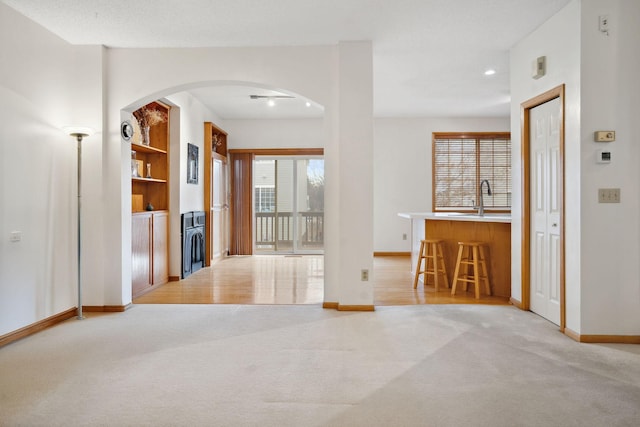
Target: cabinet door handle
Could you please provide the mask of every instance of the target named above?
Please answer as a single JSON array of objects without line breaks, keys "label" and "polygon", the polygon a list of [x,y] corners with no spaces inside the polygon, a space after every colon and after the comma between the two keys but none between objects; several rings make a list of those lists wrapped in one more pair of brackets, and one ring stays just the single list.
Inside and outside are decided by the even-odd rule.
[{"label": "cabinet door handle", "polygon": [[553,227],[557,227],[558,226],[557,223],[553,223],[552,226]]}]

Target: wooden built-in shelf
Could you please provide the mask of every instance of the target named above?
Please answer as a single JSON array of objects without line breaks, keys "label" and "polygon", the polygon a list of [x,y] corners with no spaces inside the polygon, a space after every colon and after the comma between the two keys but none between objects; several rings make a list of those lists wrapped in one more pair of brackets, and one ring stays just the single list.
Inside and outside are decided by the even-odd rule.
[{"label": "wooden built-in shelf", "polygon": [[[150,126],[149,137],[149,145],[143,145],[140,135],[134,135],[131,144],[131,149],[136,155],[136,160],[140,162],[138,169],[139,176],[132,176],[132,195],[142,196],[142,210],[150,203],[155,210],[167,210],[169,206],[169,121],[170,107],[158,101],[145,105],[146,110],[157,110],[165,113],[166,121]],[[142,108],[134,113],[134,119],[140,120]],[[150,178],[146,178],[148,163],[150,167]],[[132,206],[134,212],[141,208],[139,203],[137,208]]]},{"label": "wooden built-in shelf", "polygon": [[146,153],[159,154],[167,154],[167,151],[162,149],[151,146],[144,145],[140,144],[132,143],[131,146],[131,150],[138,152]]},{"label": "wooden built-in shelf", "polygon": [[163,179],[148,178],[140,177],[132,177],[132,181],[142,182],[159,183],[167,183],[167,180]]},{"label": "wooden built-in shelf", "polygon": [[[132,292],[134,297],[168,281],[169,247],[169,178],[169,125],[170,107],[158,101],[154,101],[144,107],[147,111],[154,110],[164,113],[165,120],[151,125],[149,129],[149,145],[143,145],[139,125],[138,133],[131,138],[131,149],[135,154],[135,159],[138,163],[138,176],[131,176],[132,202]],[[132,113],[137,124],[143,117],[142,108]],[[147,174],[152,177],[146,179]]]},{"label": "wooden built-in shelf", "polygon": [[210,122],[204,122],[204,131],[205,147],[212,153],[216,153],[224,157],[228,156],[227,155],[227,132]]}]

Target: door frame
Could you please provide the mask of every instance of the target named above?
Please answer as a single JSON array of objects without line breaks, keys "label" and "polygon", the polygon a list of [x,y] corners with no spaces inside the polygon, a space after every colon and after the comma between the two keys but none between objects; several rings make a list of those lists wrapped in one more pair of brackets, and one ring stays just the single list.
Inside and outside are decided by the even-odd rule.
[{"label": "door frame", "polygon": [[[205,259],[204,266],[207,267],[211,265],[214,243],[211,236],[212,236],[213,219],[211,214],[212,200],[212,193],[213,159],[219,159],[228,165],[227,157],[213,150],[212,131],[225,136],[224,145],[226,151],[226,139],[227,133],[223,130],[211,122],[204,122],[204,177],[203,188],[205,220]],[[228,229],[221,232],[228,233]]]},{"label": "door frame", "polygon": [[[235,159],[243,155],[249,155],[252,159],[258,156],[324,156],[324,148],[245,148],[243,149],[227,149],[228,154],[232,160],[230,163],[231,187],[231,191],[232,195],[238,191],[235,187],[234,180],[236,173],[234,169],[236,163]],[[253,228],[250,224],[248,228],[251,232],[240,235],[237,229],[234,225],[234,210],[238,209],[250,212],[249,225],[253,220],[253,198],[252,189],[248,192],[248,196],[241,202],[247,206],[236,206],[233,197],[230,203],[230,249],[234,255],[233,242],[239,242],[235,245],[240,245],[253,251]],[[252,167],[247,167],[237,172],[242,175],[244,180],[251,183],[251,189],[253,186]]]},{"label": "door frame", "polygon": [[563,84],[552,89],[522,103],[520,120],[521,130],[522,189],[521,193],[522,211],[521,284],[521,299],[520,308],[524,310],[530,310],[530,278],[531,270],[530,235],[531,215],[530,211],[531,197],[530,133],[530,111],[537,106],[558,98],[560,102],[560,175],[562,182],[560,189],[560,222],[561,226],[560,237],[560,331],[565,332],[566,322],[565,277],[565,179],[564,168],[565,158],[564,154],[565,142],[565,85]]}]

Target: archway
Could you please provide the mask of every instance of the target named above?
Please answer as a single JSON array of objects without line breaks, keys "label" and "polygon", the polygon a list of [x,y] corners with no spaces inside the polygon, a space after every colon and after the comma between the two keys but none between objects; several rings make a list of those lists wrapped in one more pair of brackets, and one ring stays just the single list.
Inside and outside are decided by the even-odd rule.
[{"label": "archway", "polygon": [[[222,89],[233,87],[236,94],[245,90],[245,96],[237,103],[241,104],[250,99],[249,93],[283,94],[289,99],[303,102],[302,107],[307,111],[316,111],[301,118],[272,114],[272,119],[277,120],[277,125],[264,126],[265,119],[259,117],[260,125],[256,126],[250,113],[246,120],[232,115],[233,127],[246,126],[240,138],[236,139],[233,132],[229,136],[227,149],[232,149],[237,142],[246,149],[248,141],[254,140],[252,149],[298,148],[291,142],[302,135],[311,133],[322,135],[324,116],[323,108],[317,103],[293,92],[245,82],[216,81],[188,84],[168,89],[140,99],[121,110],[121,120],[136,120],[132,115],[133,111],[148,102],[159,102],[170,109],[167,133],[168,172],[167,184],[170,188],[169,203],[166,210],[169,217],[168,238],[158,240],[169,241],[169,278],[174,281],[181,278],[182,242],[180,235],[182,226],[181,215],[187,211],[208,211],[205,203],[212,188],[208,185],[211,175],[211,159],[203,156],[203,152],[211,157],[211,152],[205,144],[206,137],[203,137],[203,122],[215,123],[219,128],[225,128],[226,115],[224,111],[208,111],[206,100],[201,99],[211,88]],[[187,149],[187,143],[199,149],[200,168],[196,185],[186,183],[184,179]],[[131,214],[126,202],[127,197],[123,197],[123,215],[127,212],[135,218],[141,215],[152,215],[148,213],[137,213]],[[324,144],[320,137],[304,145],[321,149]],[[138,233],[135,226],[132,226],[132,241],[135,245]],[[138,179],[132,179],[131,191],[138,187]],[[134,261],[132,261],[132,276],[139,272]],[[132,260],[136,260],[136,250],[132,247]],[[151,239],[158,232],[151,226]],[[123,172],[131,167],[125,161]],[[156,254],[152,259],[161,259],[160,254]],[[163,184],[154,183],[144,185],[158,186]],[[153,279],[154,266],[152,265],[150,271]],[[209,228],[213,222],[207,221]],[[132,148],[141,148],[132,144]],[[136,297],[136,288],[132,292]],[[154,289],[149,285],[148,290]]]}]

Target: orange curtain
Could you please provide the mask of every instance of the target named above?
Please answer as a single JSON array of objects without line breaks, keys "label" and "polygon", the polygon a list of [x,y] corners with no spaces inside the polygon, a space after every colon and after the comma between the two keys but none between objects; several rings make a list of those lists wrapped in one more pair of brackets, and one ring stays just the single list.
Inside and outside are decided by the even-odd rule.
[{"label": "orange curtain", "polygon": [[254,155],[251,153],[233,153],[231,156],[231,198],[230,215],[231,219],[230,230],[231,239],[230,242],[230,255],[252,255],[253,244],[252,231],[252,168]]}]

